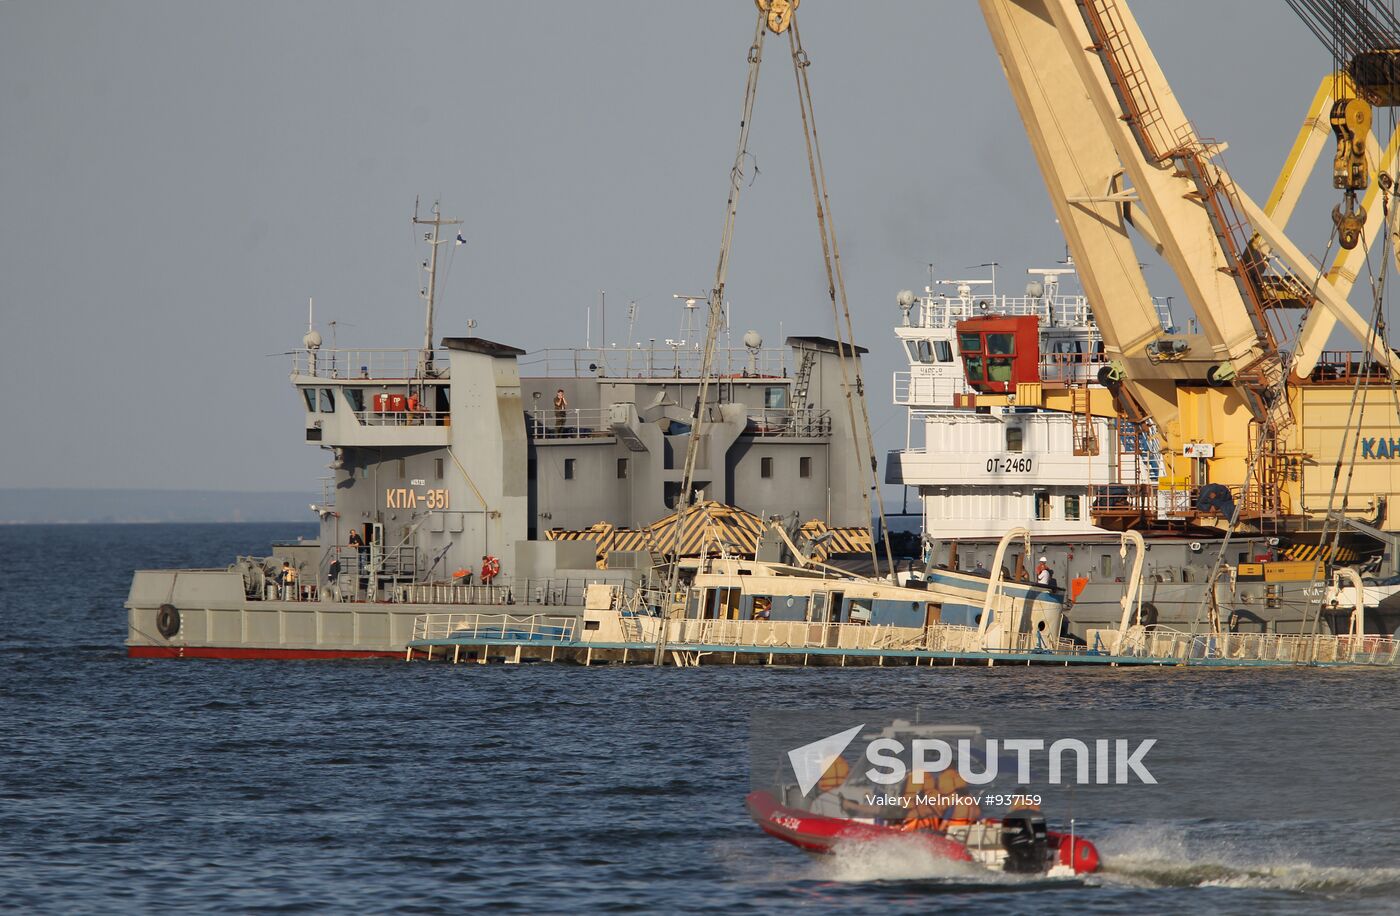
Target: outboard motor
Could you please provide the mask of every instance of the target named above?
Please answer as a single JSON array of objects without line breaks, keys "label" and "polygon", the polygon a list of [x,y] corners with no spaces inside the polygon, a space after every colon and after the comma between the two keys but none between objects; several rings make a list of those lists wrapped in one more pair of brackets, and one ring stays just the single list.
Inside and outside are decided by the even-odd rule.
[{"label": "outboard motor", "polygon": [[1046,870],[1048,851],[1047,824],[1044,817],[1039,811],[1020,810],[1008,812],[1002,819],[1001,842],[1007,853],[1004,865],[1004,871],[1016,873],[1037,873]]}]

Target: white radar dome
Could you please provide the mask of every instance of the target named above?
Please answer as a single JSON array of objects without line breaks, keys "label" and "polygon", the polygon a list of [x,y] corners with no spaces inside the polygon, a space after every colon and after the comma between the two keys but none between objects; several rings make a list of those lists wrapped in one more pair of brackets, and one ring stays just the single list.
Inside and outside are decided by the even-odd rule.
[{"label": "white radar dome", "polygon": [[313,329],[308,331],[303,338],[303,344],[308,349],[318,349],[322,344],[322,339],[320,334]]},{"label": "white radar dome", "polygon": [[747,330],[743,337],[743,342],[745,347],[752,350],[756,350],[761,348],[763,344],[763,340],[760,334],[754,330]]},{"label": "white radar dome", "polygon": [[1027,283],[1025,289],[1026,295],[1031,298],[1041,298],[1044,294],[1044,285],[1039,281],[1032,281]]},{"label": "white radar dome", "polygon": [[912,307],[915,301],[915,294],[910,290],[906,289],[898,292],[896,299],[898,305],[903,309],[908,309]]}]

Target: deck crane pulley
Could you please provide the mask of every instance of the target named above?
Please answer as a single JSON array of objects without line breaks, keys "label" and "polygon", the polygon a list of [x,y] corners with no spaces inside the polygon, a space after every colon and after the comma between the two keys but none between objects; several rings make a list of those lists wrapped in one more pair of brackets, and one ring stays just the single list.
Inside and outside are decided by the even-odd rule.
[{"label": "deck crane pulley", "polygon": [[1372,116],[1371,106],[1361,98],[1342,98],[1334,103],[1330,116],[1330,123],[1338,142],[1334,160],[1333,179],[1334,187],[1345,192],[1343,203],[1334,207],[1332,217],[1338,236],[1338,244],[1344,249],[1354,249],[1361,239],[1366,219],[1366,209],[1357,205],[1357,192],[1365,190],[1369,185],[1369,170],[1367,162],[1366,139],[1370,131]]},{"label": "deck crane pulley", "polygon": [[1333,187],[1344,192],[1344,202],[1334,208],[1332,216],[1341,248],[1351,250],[1363,238],[1367,209],[1357,204],[1357,194],[1369,188],[1372,179],[1366,141],[1372,126],[1373,106],[1394,107],[1400,98],[1400,21],[1387,4],[1374,0],[1287,0],[1288,4],[1331,53],[1333,61],[1333,102],[1328,119],[1336,139],[1333,173]]}]

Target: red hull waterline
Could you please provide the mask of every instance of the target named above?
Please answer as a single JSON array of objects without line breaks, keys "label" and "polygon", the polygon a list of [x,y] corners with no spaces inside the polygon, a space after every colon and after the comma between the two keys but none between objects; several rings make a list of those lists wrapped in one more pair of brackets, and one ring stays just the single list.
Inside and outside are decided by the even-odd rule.
[{"label": "red hull waterline", "polygon": [[376,658],[402,658],[405,653],[396,651],[313,649],[229,647],[208,646],[198,647],[137,645],[128,647],[128,656],[132,658],[159,658],[164,659],[187,658],[212,659],[259,659],[304,660],[369,659]]},{"label": "red hull waterline", "polygon": [[[933,854],[953,861],[973,861],[972,855],[963,844],[938,833],[903,831],[895,827],[880,826],[820,815],[784,806],[768,791],[754,791],[745,798],[746,804],[752,818],[765,833],[811,853],[828,854],[841,842],[859,842],[898,837],[923,844]],[[1072,867],[1076,874],[1094,873],[1100,866],[1098,852],[1090,841],[1051,831],[1048,835],[1055,863]]]}]

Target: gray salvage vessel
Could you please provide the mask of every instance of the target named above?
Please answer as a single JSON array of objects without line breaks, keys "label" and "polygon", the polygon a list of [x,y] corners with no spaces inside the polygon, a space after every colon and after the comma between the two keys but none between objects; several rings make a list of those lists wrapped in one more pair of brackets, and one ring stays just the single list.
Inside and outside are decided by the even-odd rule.
[{"label": "gray salvage vessel", "polygon": [[[304,439],[329,457],[317,540],[275,545],[266,556],[239,558],[227,568],[136,571],[127,602],[129,655],[147,657],[353,657],[402,655],[418,615],[444,609],[518,612],[582,608],[587,583],[610,583],[632,588],[652,582],[666,547],[609,555],[608,569],[597,569],[594,543],[549,538],[550,531],[606,522],[618,529],[640,529],[674,509],[679,494],[702,361],[695,342],[531,352],[478,337],[433,338],[436,257],[443,220],[435,208],[425,237],[433,253],[427,260],[427,328],[422,348],[358,350],[326,349],[313,326],[292,356],[291,382],[305,411]],[[711,383],[693,491],[765,516],[796,515],[838,527],[869,525],[862,501],[863,471],[848,444],[852,435],[845,411],[831,409],[842,397],[838,345],[822,337],[789,337],[782,348],[767,347],[752,330],[741,347],[720,351],[718,384]]]}]

